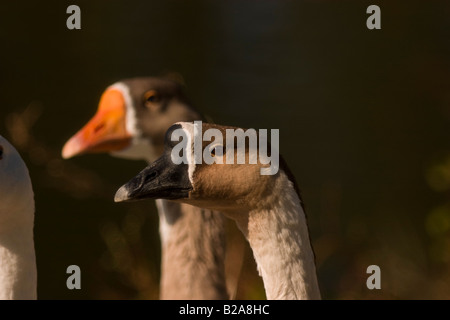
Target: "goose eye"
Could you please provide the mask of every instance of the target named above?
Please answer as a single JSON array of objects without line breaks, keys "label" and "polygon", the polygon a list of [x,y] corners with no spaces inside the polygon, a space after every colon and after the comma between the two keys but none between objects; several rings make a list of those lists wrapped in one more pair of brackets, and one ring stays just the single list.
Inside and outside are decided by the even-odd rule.
[{"label": "goose eye", "polygon": [[4,150],[2,146],[0,146],[0,160],[4,159],[3,158],[3,156]]},{"label": "goose eye", "polygon": [[145,102],[150,103],[154,103],[159,101],[160,99],[160,97],[157,91],[153,90],[148,90],[144,95]]}]

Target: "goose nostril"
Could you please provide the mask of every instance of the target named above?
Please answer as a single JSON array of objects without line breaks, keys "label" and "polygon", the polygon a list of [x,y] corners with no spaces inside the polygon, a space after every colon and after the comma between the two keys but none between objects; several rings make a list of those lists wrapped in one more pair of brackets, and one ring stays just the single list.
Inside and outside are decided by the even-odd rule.
[{"label": "goose nostril", "polygon": [[105,126],[103,123],[98,125],[94,128],[94,133],[97,133],[102,130]]},{"label": "goose nostril", "polygon": [[144,179],[143,184],[145,184],[149,182],[157,177],[157,173],[158,172],[154,171],[152,172],[148,175],[146,175]]}]

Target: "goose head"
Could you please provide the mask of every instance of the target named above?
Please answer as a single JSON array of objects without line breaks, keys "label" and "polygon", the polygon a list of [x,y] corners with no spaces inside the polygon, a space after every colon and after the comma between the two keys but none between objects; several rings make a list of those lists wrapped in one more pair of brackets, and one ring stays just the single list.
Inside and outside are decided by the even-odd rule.
[{"label": "goose head", "polygon": [[[31,181],[28,170],[26,165],[17,151],[4,137],[0,136],[0,229],[9,223],[16,222],[21,222],[33,220],[34,215],[34,199]],[[26,208],[31,210],[21,210]]]},{"label": "goose head", "polygon": [[[226,161],[227,155],[231,151],[226,145],[225,141],[203,141],[201,145],[201,154],[208,154],[213,158],[222,158],[210,164],[205,162],[194,164],[194,123],[182,122],[171,126],[167,132],[165,140],[165,149],[163,155],[118,190],[115,196],[115,201],[119,202],[146,199],[170,199],[193,205],[226,213],[231,213],[237,211],[248,211],[254,208],[261,208],[270,205],[268,196],[274,192],[280,171],[274,175],[262,175],[260,170],[269,166],[258,161],[254,164],[249,164],[249,160],[252,156],[248,147],[245,148],[245,164],[239,164],[237,160],[238,152],[237,148],[233,149],[234,164]],[[177,164],[173,159],[173,152],[178,153],[177,146],[181,140],[172,141],[174,133],[181,132],[187,139],[187,154],[191,157],[189,162]],[[214,129],[221,133],[225,140],[227,129],[239,129],[212,124],[202,123],[203,132],[209,129]],[[281,161],[282,171],[285,163]]]},{"label": "goose head", "polygon": [[179,83],[162,78],[146,77],[128,79],[118,82],[108,87],[101,96],[97,111],[93,118],[64,145],[62,153],[63,158],[69,158],[86,153],[110,153],[115,156],[119,157],[152,161],[163,152],[164,136],[167,129],[174,123],[178,121],[193,121],[201,116],[191,107]]}]

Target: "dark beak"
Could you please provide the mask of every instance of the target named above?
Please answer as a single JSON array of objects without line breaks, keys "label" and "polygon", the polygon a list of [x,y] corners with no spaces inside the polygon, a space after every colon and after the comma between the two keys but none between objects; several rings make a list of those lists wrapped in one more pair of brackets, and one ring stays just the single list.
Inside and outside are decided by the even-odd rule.
[{"label": "dark beak", "polygon": [[146,199],[167,199],[172,200],[185,198],[189,198],[189,191],[193,189],[188,174],[188,164],[183,164],[175,165],[172,161],[169,153],[165,153],[163,156],[147,167],[136,176],[120,188],[116,193],[115,198],[115,202],[134,201]]}]

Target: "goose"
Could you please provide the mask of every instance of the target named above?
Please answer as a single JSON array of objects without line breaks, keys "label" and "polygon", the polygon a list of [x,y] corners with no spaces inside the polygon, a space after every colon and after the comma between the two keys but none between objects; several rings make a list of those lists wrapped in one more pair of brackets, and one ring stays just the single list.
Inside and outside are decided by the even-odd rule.
[{"label": "goose", "polygon": [[[191,121],[201,119],[200,115],[190,104],[179,83],[164,78],[143,77],[122,80],[108,87],[101,96],[97,112],[93,118],[64,145],[61,156],[66,159],[86,153],[109,153],[113,156],[130,159],[144,160],[150,163],[163,153],[164,134],[171,125],[178,121]],[[160,300],[193,300],[216,299],[223,300],[229,298],[225,280],[225,219],[220,213],[166,200],[157,199],[156,203],[159,215],[159,225],[162,248],[160,290]]]},{"label": "goose", "polygon": [[[310,241],[306,218],[296,181],[282,158],[280,158],[280,169],[275,175],[260,175],[261,164],[226,164],[224,159],[222,164],[193,163],[193,150],[191,161],[186,164],[175,164],[172,160],[172,150],[176,144],[170,138],[176,130],[182,130],[187,138],[187,153],[195,148],[194,123],[182,122],[174,125],[167,131],[164,154],[118,190],[115,196],[115,202],[160,198],[168,199],[212,210],[219,210],[235,221],[250,244],[265,288],[267,299],[321,299],[316,272],[314,253]],[[226,130],[236,128],[202,123],[203,132],[209,129],[219,130],[225,138]],[[230,151],[218,143],[211,155],[219,157],[217,145],[221,147],[223,160]],[[203,143],[201,153],[211,146]],[[247,149],[245,157],[250,157]]]},{"label": "goose", "polygon": [[35,208],[33,191],[28,169],[16,149],[4,138],[0,135],[0,300],[32,300],[37,299],[37,275],[33,233]]}]

